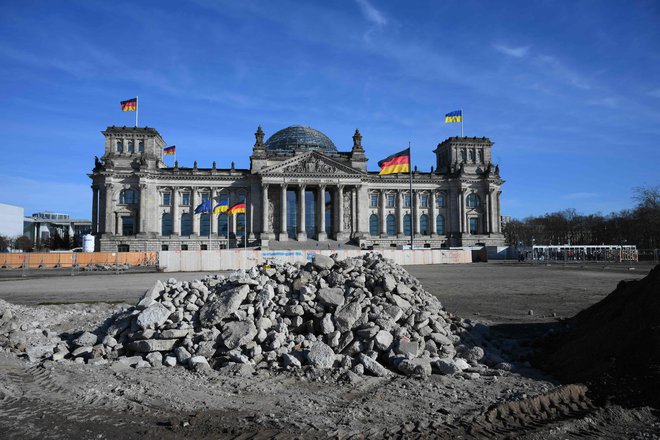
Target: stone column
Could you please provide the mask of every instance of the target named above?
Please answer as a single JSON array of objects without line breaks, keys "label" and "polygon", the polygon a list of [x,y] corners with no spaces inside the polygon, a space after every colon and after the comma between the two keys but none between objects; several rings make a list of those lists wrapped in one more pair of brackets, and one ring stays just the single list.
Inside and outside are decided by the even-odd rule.
[{"label": "stone column", "polygon": [[326,224],[325,223],[325,195],[326,185],[320,185],[318,194],[319,206],[319,210],[320,218],[318,224],[318,231],[317,238],[319,241],[323,241],[327,240],[327,235],[325,231]]},{"label": "stone column", "polygon": [[419,210],[419,193],[414,191],[414,196],[412,200],[411,199],[412,205],[412,216],[413,214],[412,222],[413,232],[414,236],[420,236],[420,230],[419,217],[420,219]]},{"label": "stone column", "polygon": [[397,194],[397,238],[404,238],[404,225],[403,227],[404,211],[403,204],[404,198],[403,193],[400,189]]},{"label": "stone column", "polygon": [[140,190],[139,195],[139,209],[138,218],[139,222],[135,222],[139,233],[145,235],[148,228],[147,223],[147,215],[148,209],[147,204],[148,200],[147,191],[147,184],[140,184],[139,186]]},{"label": "stone column", "polygon": [[487,191],[486,200],[484,204],[485,210],[485,218],[486,222],[484,226],[484,233],[487,234],[493,232],[492,229],[492,190],[488,189]]},{"label": "stone column", "polygon": [[115,227],[114,222],[114,216],[112,208],[113,206],[112,200],[113,196],[113,185],[110,183],[105,183],[105,193],[104,197],[105,207],[104,213],[105,221],[105,234],[114,234]]},{"label": "stone column", "polygon": [[199,201],[198,192],[196,188],[191,188],[191,205],[192,227],[192,235],[198,237],[200,233],[200,215],[194,213],[195,208],[199,205]]},{"label": "stone column", "polygon": [[386,202],[386,194],[384,190],[381,190],[380,193],[379,219],[380,236],[384,238],[387,235],[386,230],[386,222],[385,218],[386,210],[385,212]]},{"label": "stone column", "polygon": [[348,238],[345,233],[344,214],[344,185],[338,185],[336,192],[337,197],[336,206],[337,217],[335,230],[336,232],[336,239],[339,240],[344,241]]},{"label": "stone column", "polygon": [[255,240],[256,238],[254,231],[254,207],[252,185],[250,185],[246,198],[246,235],[248,238],[248,240]]},{"label": "stone column", "polygon": [[281,185],[281,192],[280,215],[280,228],[279,241],[288,241],[287,224],[287,186],[289,186],[285,183]]},{"label": "stone column", "polygon": [[351,232],[354,236],[358,230],[357,221],[357,189],[354,187],[351,191]]},{"label": "stone column", "polygon": [[92,209],[92,227],[91,234],[96,236],[98,229],[98,202],[99,194],[98,187],[94,185],[91,186],[93,192]]},{"label": "stone column", "polygon": [[429,209],[429,220],[430,224],[429,227],[430,235],[433,236],[437,235],[436,220],[436,213],[437,209],[436,204],[436,195],[435,191],[431,191],[429,199],[430,204]]},{"label": "stone column", "polygon": [[265,240],[269,239],[269,232],[270,234],[268,219],[269,221],[269,198],[268,194],[269,184],[262,184],[262,231],[260,236],[261,240]]},{"label": "stone column", "polygon": [[469,234],[469,227],[467,213],[466,198],[467,198],[465,193],[467,189],[462,189],[461,192],[461,204],[462,222],[463,226],[462,228],[462,232],[466,234]]},{"label": "stone column", "polygon": [[305,199],[305,195],[306,185],[302,184],[299,186],[298,197],[298,213],[299,217],[298,228],[297,241],[306,241],[307,237],[306,230],[306,221],[305,217],[306,213]]},{"label": "stone column", "polygon": [[179,236],[181,232],[180,223],[180,219],[181,217],[179,207],[179,188],[173,186],[172,191],[172,211],[171,209],[172,217],[172,235]]},{"label": "stone column", "polygon": [[217,216],[213,214],[213,210],[215,207],[216,203],[215,199],[216,195],[216,188],[211,188],[210,192],[211,208],[210,207],[211,211],[209,214],[210,218],[210,228],[212,238],[213,236],[217,237]]},{"label": "stone column", "polygon": [[500,203],[501,191],[497,191],[495,194],[496,204],[495,209],[493,209],[495,212],[495,217],[494,228],[495,232],[499,233],[503,232],[501,230],[501,208]]}]

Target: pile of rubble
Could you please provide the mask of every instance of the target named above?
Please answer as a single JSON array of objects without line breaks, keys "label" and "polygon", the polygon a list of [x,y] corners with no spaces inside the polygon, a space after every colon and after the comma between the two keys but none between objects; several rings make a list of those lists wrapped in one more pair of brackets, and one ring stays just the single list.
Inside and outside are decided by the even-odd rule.
[{"label": "pile of rubble", "polygon": [[390,375],[392,371],[408,375],[426,376],[433,373],[477,375],[490,367],[510,369],[469,322],[446,313],[437,299],[424,290],[419,282],[399,266],[377,254],[372,253],[340,261],[333,257],[317,255],[308,264],[263,265],[226,276],[216,275],[199,281],[181,282],[171,279],[164,284],[159,281],[145,293],[136,306],[116,315],[95,333],[84,332],[61,342],[54,347],[53,360],[71,359],[92,364],[119,362],[137,367],[182,365],[192,369],[240,367],[279,369],[314,368],[352,374]]}]

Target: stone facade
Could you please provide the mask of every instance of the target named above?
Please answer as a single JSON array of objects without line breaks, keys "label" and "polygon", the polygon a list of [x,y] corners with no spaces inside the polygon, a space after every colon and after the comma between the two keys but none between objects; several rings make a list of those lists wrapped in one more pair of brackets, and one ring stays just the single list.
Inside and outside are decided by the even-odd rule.
[{"label": "stone facade", "polygon": [[[316,240],[331,243],[350,243],[364,247],[393,247],[410,244],[411,227],[415,246],[431,248],[503,244],[500,216],[501,180],[498,167],[491,162],[492,142],[486,138],[451,137],[436,147],[437,167],[429,172],[414,171],[412,180],[413,196],[411,201],[409,174],[379,176],[377,172],[367,172],[367,160],[360,133],[356,130],[351,151],[339,152],[326,136],[314,129],[295,126],[277,132],[266,141],[260,126],[255,134],[256,140],[252,150],[250,169],[219,169],[215,164],[210,168],[169,166],[163,162],[163,148],[166,144],[156,129],[145,127],[113,127],[102,132],[105,137],[105,151],[101,159],[97,158],[91,175],[93,195],[92,230],[97,239],[97,249],[104,251],[181,250],[217,249],[242,245],[246,234],[249,246],[287,246],[278,242]],[[230,206],[243,201],[246,205],[246,213],[235,216],[194,214],[194,208],[209,197],[214,205],[226,199]]]}]

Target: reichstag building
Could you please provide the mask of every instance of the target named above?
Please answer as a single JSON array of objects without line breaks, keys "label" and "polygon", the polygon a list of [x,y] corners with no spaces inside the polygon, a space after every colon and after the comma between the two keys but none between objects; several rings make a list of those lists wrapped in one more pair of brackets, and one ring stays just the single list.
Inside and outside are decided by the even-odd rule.
[{"label": "reichstag building", "polygon": [[[488,138],[450,137],[435,148],[437,164],[428,171],[413,170],[413,198],[410,192],[409,173],[382,175],[367,170],[367,159],[360,132],[355,130],[351,151],[340,151],[328,137],[313,128],[293,126],[277,131],[264,142],[265,133],[258,127],[248,169],[232,168],[201,167],[195,162],[193,167],[167,166],[163,160],[164,140],[156,129],[145,127],[112,127],[102,132],[105,137],[105,151],[91,173],[93,196],[92,230],[96,237],[96,250],[109,251],[202,250],[252,246],[274,249],[355,246],[377,249],[409,245],[412,231],[415,247],[432,248],[484,245],[503,245],[500,201],[502,180],[497,166],[491,162],[492,143]],[[213,207],[224,201],[230,206],[243,202],[246,206],[245,214],[194,214],[195,207],[210,199]]]}]

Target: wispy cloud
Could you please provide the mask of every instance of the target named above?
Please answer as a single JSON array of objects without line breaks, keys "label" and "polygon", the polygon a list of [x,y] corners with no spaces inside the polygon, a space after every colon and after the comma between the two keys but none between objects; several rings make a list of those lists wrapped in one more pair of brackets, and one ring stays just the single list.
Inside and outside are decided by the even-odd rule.
[{"label": "wispy cloud", "polygon": [[535,57],[536,64],[546,70],[549,74],[562,81],[579,89],[588,90],[592,88],[592,86],[586,78],[573,70],[556,57],[550,55],[540,54]]},{"label": "wispy cloud", "polygon": [[597,193],[589,192],[577,192],[573,193],[563,194],[562,199],[568,200],[587,199],[597,197],[598,195]]},{"label": "wispy cloud", "polygon": [[387,17],[379,10],[371,4],[366,0],[356,0],[363,14],[367,20],[374,24],[378,26],[383,26],[387,25],[388,21]]},{"label": "wispy cloud", "polygon": [[612,108],[618,108],[621,106],[619,98],[613,97],[604,97],[602,98],[598,98],[590,99],[587,103],[588,105],[601,107]]},{"label": "wispy cloud", "polygon": [[509,46],[502,44],[493,44],[493,48],[497,51],[511,57],[518,58],[522,58],[526,56],[529,52],[530,46],[521,46],[515,47]]}]

